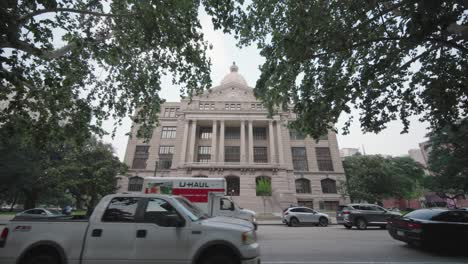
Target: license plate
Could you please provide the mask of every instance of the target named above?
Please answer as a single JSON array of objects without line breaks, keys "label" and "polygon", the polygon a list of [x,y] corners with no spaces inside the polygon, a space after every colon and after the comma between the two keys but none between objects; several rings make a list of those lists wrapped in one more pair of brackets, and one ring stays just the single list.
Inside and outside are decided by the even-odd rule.
[{"label": "license plate", "polygon": [[405,236],[405,233],[402,231],[397,231],[397,235],[400,236]]}]

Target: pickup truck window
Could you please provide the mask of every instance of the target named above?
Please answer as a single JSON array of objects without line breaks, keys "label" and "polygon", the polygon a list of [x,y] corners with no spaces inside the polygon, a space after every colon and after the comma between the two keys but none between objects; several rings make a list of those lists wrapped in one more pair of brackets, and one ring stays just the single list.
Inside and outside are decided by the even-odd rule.
[{"label": "pickup truck window", "polygon": [[177,197],[176,199],[182,206],[183,211],[184,209],[185,214],[189,216],[189,217],[192,221],[196,221],[200,219],[208,218],[208,215],[207,215],[199,208],[186,200],[185,198]]},{"label": "pickup truck window", "polygon": [[140,198],[128,197],[116,197],[111,200],[102,218],[102,222],[135,222],[135,214]]},{"label": "pickup truck window", "polygon": [[154,223],[160,226],[171,226],[168,223],[168,218],[171,216],[178,216],[178,214],[174,207],[166,201],[162,199],[156,198],[152,198],[148,200],[146,209],[144,215],[144,222],[149,223]]}]

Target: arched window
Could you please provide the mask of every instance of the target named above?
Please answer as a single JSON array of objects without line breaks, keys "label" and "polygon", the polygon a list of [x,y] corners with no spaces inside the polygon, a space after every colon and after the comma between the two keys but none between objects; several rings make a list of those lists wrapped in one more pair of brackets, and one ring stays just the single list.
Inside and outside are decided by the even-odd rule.
[{"label": "arched window", "polygon": [[296,189],[296,193],[311,193],[311,189],[310,182],[309,180],[304,178],[300,178],[295,180]]},{"label": "arched window", "polygon": [[327,179],[323,179],[321,182],[322,192],[325,193],[337,193],[336,181],[328,178]]},{"label": "arched window", "polygon": [[226,178],[225,176],[227,188],[227,195],[234,196],[239,196],[240,194],[240,178],[236,176],[227,176]]},{"label": "arched window", "polygon": [[256,177],[256,196],[271,196],[272,191],[271,184],[271,178],[267,176],[260,176]]},{"label": "arched window", "polygon": [[143,178],[136,176],[129,178],[128,191],[138,192],[142,190],[143,186]]}]

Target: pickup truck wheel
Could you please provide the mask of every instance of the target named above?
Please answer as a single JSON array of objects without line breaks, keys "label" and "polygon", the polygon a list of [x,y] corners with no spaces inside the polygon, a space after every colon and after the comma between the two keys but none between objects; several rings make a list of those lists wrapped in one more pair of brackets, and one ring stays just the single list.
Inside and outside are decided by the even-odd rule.
[{"label": "pickup truck wheel", "polygon": [[60,264],[60,263],[55,255],[53,255],[45,253],[41,253],[37,254],[33,254],[29,256],[20,263],[22,264]]},{"label": "pickup truck wheel", "polygon": [[356,221],[356,225],[359,230],[365,230],[367,227],[367,221],[366,223],[365,219],[361,218],[358,218]]},{"label": "pickup truck wheel", "polygon": [[328,226],[328,219],[324,218],[326,217],[321,217],[319,220],[319,226],[324,227]]},{"label": "pickup truck wheel", "polygon": [[294,217],[290,219],[290,223],[292,227],[293,226],[294,228],[294,226],[298,226],[300,222],[299,221],[296,217]]}]

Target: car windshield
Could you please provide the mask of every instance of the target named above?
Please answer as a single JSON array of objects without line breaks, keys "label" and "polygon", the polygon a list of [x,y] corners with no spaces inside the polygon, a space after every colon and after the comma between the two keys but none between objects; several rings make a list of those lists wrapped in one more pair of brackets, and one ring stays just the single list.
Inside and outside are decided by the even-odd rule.
[{"label": "car windshield", "polygon": [[424,210],[417,210],[409,213],[404,216],[406,218],[418,219],[425,220],[429,220],[435,216],[444,211],[440,210],[426,210],[422,209]]},{"label": "car windshield", "polygon": [[209,217],[206,213],[202,212],[204,211],[186,199],[182,197],[177,197],[176,199],[180,204],[185,214],[187,214],[192,221],[197,221],[203,219],[205,219]]}]

